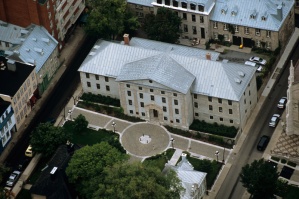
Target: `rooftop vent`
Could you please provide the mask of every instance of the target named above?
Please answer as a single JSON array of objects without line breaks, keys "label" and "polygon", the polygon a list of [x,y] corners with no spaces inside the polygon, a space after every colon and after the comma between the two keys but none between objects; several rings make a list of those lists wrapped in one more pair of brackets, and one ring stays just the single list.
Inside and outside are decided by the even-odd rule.
[{"label": "rooftop vent", "polygon": [[242,80],[241,80],[238,78],[234,78],[234,81],[239,84],[241,84]]},{"label": "rooftop vent", "polygon": [[240,71],[238,71],[239,76],[244,77],[245,75],[245,73]]},{"label": "rooftop vent", "polygon": [[26,51],[29,52],[31,50],[28,48],[26,48]]},{"label": "rooftop vent", "polygon": [[90,52],[89,55],[92,56],[96,54],[95,52]]},{"label": "rooftop vent", "polygon": [[22,33],[20,34],[27,34],[29,32],[27,30],[23,29],[22,28],[20,32]]},{"label": "rooftop vent", "polygon": [[36,42],[37,40],[37,38],[32,38],[32,40]]},{"label": "rooftop vent", "polygon": [[101,48],[100,47],[99,45],[96,45],[92,48],[97,49]]},{"label": "rooftop vent", "polygon": [[42,55],[44,54],[43,49],[39,48],[34,48],[34,50]]},{"label": "rooftop vent", "polygon": [[35,60],[30,58],[28,58],[27,61],[32,64],[35,64]]},{"label": "rooftop vent", "polygon": [[48,44],[49,44],[50,40],[47,38],[42,38],[42,42],[43,41]]},{"label": "rooftop vent", "polygon": [[17,50],[12,51],[17,54],[19,54],[21,53]]}]

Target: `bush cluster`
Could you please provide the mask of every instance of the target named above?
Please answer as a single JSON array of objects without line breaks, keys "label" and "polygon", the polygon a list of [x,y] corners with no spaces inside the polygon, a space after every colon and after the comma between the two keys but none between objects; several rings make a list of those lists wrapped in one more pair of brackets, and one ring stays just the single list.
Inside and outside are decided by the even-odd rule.
[{"label": "bush cluster", "polygon": [[194,120],[192,124],[191,124],[189,128],[196,131],[204,132],[216,135],[223,136],[231,138],[233,138],[236,136],[238,129],[232,126],[231,127],[222,125],[220,125],[216,123],[211,124],[204,121]]},{"label": "bush cluster", "polygon": [[297,164],[293,162],[289,161],[288,160],[287,164],[293,167],[296,167]]},{"label": "bush cluster", "polygon": [[104,96],[99,94],[97,95],[90,93],[84,93],[81,97],[82,100],[92,102],[98,103],[120,107],[120,100],[115,98],[112,98],[108,96]]}]

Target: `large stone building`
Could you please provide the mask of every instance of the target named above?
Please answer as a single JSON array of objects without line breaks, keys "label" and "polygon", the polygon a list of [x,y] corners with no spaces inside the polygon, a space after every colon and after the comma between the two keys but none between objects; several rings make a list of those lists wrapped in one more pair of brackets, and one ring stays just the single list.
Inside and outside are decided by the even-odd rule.
[{"label": "large stone building", "polygon": [[73,26],[85,7],[85,0],[20,0],[0,0],[0,20],[23,27],[26,27],[33,23],[34,24],[39,25],[45,27],[48,32],[60,43],[60,48],[63,46],[65,38],[68,34],[68,31],[71,31]]},{"label": "large stone building", "polygon": [[252,110],[257,102],[257,97],[255,71],[254,67],[233,63],[226,63],[217,61],[219,54],[213,52],[185,46],[170,44],[138,38],[132,38],[130,42],[127,34],[122,44],[99,40],[92,49],[79,69],[83,91],[113,97],[120,99],[125,114],[141,118],[148,121],[152,121],[167,125],[176,126],[182,128],[189,128],[194,119],[203,120],[209,123],[215,122],[229,126],[234,126],[238,128],[243,128]]},{"label": "large stone building", "polygon": [[[150,5],[152,5],[156,14],[158,8],[163,7],[171,9],[178,14],[178,16],[182,18],[182,38],[186,38],[196,40],[203,44],[204,44],[211,39],[222,39],[225,41],[231,42],[235,45],[243,44],[246,47],[251,47],[255,46],[274,50],[281,45],[283,48],[287,43],[290,36],[293,32],[295,27],[294,10],[294,0],[249,0],[225,0],[227,1],[219,0],[152,0],[152,4],[147,1],[143,1],[142,7],[146,2],[146,7],[151,8]],[[131,0],[127,0],[129,5],[130,4],[137,6],[137,1]]]}]

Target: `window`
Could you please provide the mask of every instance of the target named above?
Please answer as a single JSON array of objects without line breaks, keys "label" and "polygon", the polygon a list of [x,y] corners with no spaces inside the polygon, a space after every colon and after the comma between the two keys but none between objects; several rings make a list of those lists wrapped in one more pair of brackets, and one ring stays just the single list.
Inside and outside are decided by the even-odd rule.
[{"label": "window", "polygon": [[166,98],[162,97],[162,103],[166,103]]},{"label": "window", "polygon": [[244,33],[247,34],[249,34],[249,27],[245,27],[244,29]]},{"label": "window", "polygon": [[192,26],[192,28],[193,34],[197,34],[197,31],[196,26]]},{"label": "window", "polygon": [[95,75],[96,80],[99,80],[99,75]]},{"label": "window", "polygon": [[187,20],[187,13],[183,13],[183,19],[186,20]]},{"label": "window", "polygon": [[106,91],[110,91],[110,87],[108,86],[106,86]]},{"label": "window", "polygon": [[146,113],[142,112],[142,116],[145,116],[145,114]]},{"label": "window", "polygon": [[261,47],[261,43],[260,40],[257,40],[256,42],[256,46],[259,47]]},{"label": "window", "polygon": [[204,17],[202,16],[200,16],[200,23],[204,23]]},{"label": "window", "polygon": [[239,28],[238,25],[235,25],[235,32],[239,32]]},{"label": "window", "polygon": [[105,82],[109,82],[109,78],[107,77],[105,77]]},{"label": "window", "polygon": [[152,80],[149,80],[149,83],[152,83]]},{"label": "window", "polygon": [[213,22],[213,26],[216,30],[218,27],[218,22]]},{"label": "window", "polygon": [[228,30],[228,24],[225,23],[223,24],[224,30]]},{"label": "window", "polygon": [[168,6],[170,5],[170,0],[165,0],[165,5],[169,5]]},{"label": "window", "polygon": [[188,32],[188,27],[185,23],[184,26],[184,32]]},{"label": "window", "polygon": [[209,96],[208,99],[208,101],[212,102],[212,97]]},{"label": "window", "polygon": [[98,90],[99,88],[100,90],[100,84],[96,84]]},{"label": "window", "polygon": [[157,0],[158,5],[159,4],[162,4],[162,0]]},{"label": "window", "polygon": [[143,98],[143,93],[139,93],[139,96],[142,100]]},{"label": "window", "polygon": [[178,7],[178,1],[177,0],[173,0],[173,7]]},{"label": "window", "polygon": [[257,29],[255,30],[256,36],[260,36],[260,29]]},{"label": "window", "polygon": [[194,99],[197,99],[197,94],[194,94]]},{"label": "window", "polygon": [[250,89],[249,91],[249,97],[251,94]]},{"label": "window", "polygon": [[198,11],[203,12],[204,10],[204,6],[202,5],[198,5]]},{"label": "window", "polygon": [[230,123],[233,123],[233,120],[230,120]]},{"label": "window", "polygon": [[213,111],[211,110],[213,110],[213,106],[211,105],[209,105],[209,110]]},{"label": "window", "polygon": [[89,73],[86,73],[86,78],[90,78],[90,77]]},{"label": "window", "polygon": [[131,113],[129,114],[133,114],[133,110],[128,111]]},{"label": "window", "polygon": [[150,89],[150,92],[153,92],[153,89]]},{"label": "window", "polygon": [[224,119],[220,117],[219,119],[222,123],[223,120]]},{"label": "window", "polygon": [[177,93],[173,93],[173,96],[177,97]]},{"label": "window", "polygon": [[129,105],[132,105],[132,100],[128,100]]},{"label": "window", "polygon": [[161,94],[165,94],[165,91],[161,91]]},{"label": "window", "polygon": [[232,105],[232,101],[230,100],[228,100],[228,105]]},{"label": "window", "polygon": [[266,47],[269,49],[271,49],[271,42],[269,41],[266,42]]},{"label": "window", "polygon": [[233,114],[233,113],[232,109],[229,109],[229,114]]},{"label": "window", "polygon": [[178,114],[179,114],[179,109],[175,109],[175,113]]},{"label": "window", "polygon": [[200,115],[196,112],[195,111],[195,116],[198,117]]},{"label": "window", "polygon": [[180,120],[178,119],[176,119],[176,123],[180,123]]},{"label": "window", "polygon": [[218,98],[218,103],[222,104],[222,99],[220,98]]},{"label": "window", "polygon": [[127,95],[130,96],[131,96],[131,91],[127,91]]},{"label": "window", "polygon": [[271,31],[267,31],[267,34],[266,34],[269,39],[271,36]]},{"label": "window", "polygon": [[140,102],[140,106],[143,107],[144,107],[144,102]]},{"label": "window", "polygon": [[246,99],[244,99],[244,104],[246,104]]},{"label": "window", "polygon": [[219,106],[219,112],[222,112],[223,111],[221,106],[220,108]]},{"label": "window", "polygon": [[196,5],[191,3],[190,5],[190,9],[193,10],[197,9],[196,8]]},{"label": "window", "polygon": [[169,119],[166,117],[164,117],[164,120],[167,121]]},{"label": "window", "polygon": [[152,101],[154,101],[155,100],[153,95],[150,96]]},{"label": "window", "polygon": [[142,87],[139,87],[139,90],[142,90]]},{"label": "window", "polygon": [[198,103],[196,102],[194,102],[194,107],[197,108],[198,108]]},{"label": "window", "polygon": [[174,100],[174,105],[178,105],[178,100]]},{"label": "window", "polygon": [[218,33],[217,32],[213,32],[214,39],[217,40],[218,40]]},{"label": "window", "polygon": [[91,87],[91,83],[89,82],[87,82],[87,87]]},{"label": "window", "polygon": [[163,108],[163,112],[167,112],[167,109],[164,105]]},{"label": "window", "polygon": [[224,40],[227,41],[229,40],[229,38],[228,34],[224,34]]},{"label": "window", "polygon": [[187,8],[187,3],[185,2],[181,2],[181,7],[183,8]]},{"label": "window", "polygon": [[192,15],[192,21],[195,22],[196,22],[196,16],[194,15]]},{"label": "window", "polygon": [[213,116],[210,116],[210,119],[213,120]]},{"label": "window", "polygon": [[126,87],[129,88],[130,88],[130,84],[126,84]]}]

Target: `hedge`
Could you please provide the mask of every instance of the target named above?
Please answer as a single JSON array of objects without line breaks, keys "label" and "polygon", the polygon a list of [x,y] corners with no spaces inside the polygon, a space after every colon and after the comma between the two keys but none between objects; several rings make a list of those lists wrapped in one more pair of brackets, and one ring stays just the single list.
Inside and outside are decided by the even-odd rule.
[{"label": "hedge", "polygon": [[115,98],[112,98],[108,96],[104,96],[99,94],[97,95],[90,93],[83,93],[83,94],[80,99],[84,100],[85,101],[93,102],[98,103],[120,107],[120,100]]}]

